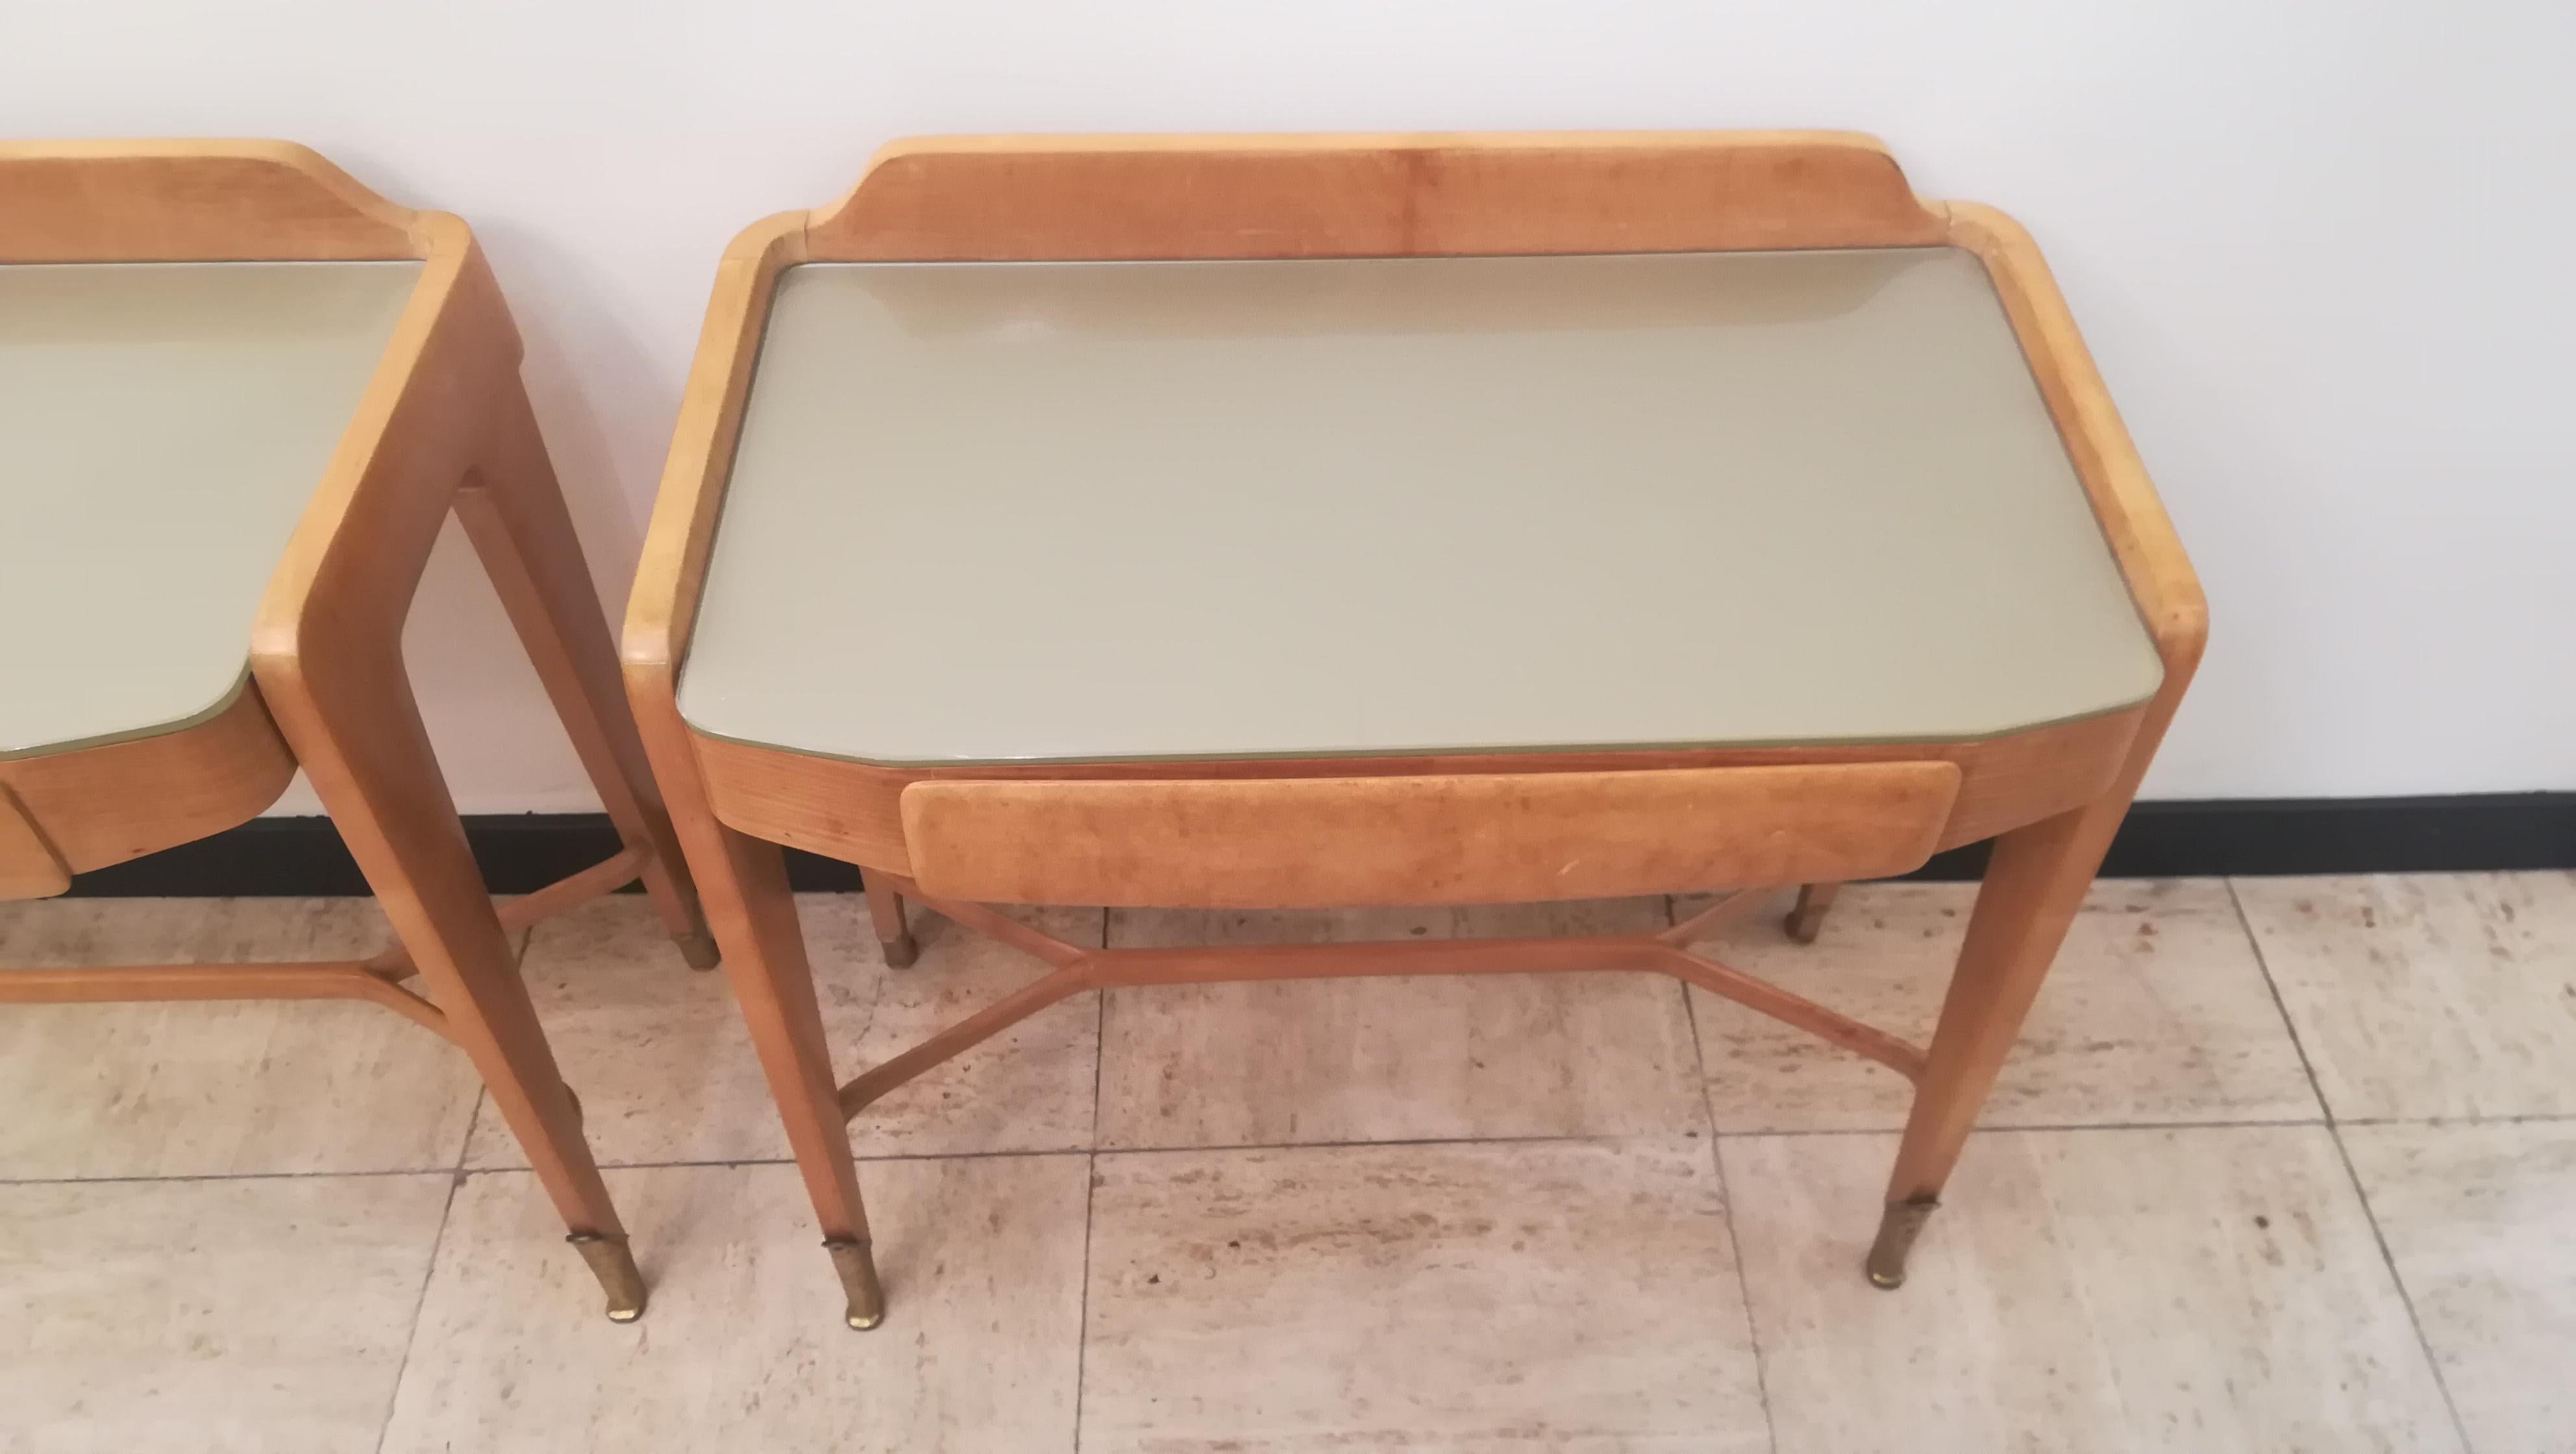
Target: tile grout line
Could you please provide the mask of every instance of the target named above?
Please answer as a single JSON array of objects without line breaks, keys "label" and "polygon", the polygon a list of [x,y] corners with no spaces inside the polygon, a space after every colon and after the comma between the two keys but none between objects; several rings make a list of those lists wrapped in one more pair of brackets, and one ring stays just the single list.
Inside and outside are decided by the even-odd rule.
[{"label": "tile grout line", "polygon": [[2335,1117],[2329,1100],[2323,1090],[2302,1037],[2273,976],[2261,940],[2252,927],[2233,878],[2222,879],[2242,933],[2252,951],[2268,992],[2292,1045],[2318,1106],[2322,1123],[2333,1129]]},{"label": "tile grout line", "polygon": [[[1655,1139],[1649,1134],[1477,1136],[1459,1136],[1099,1148],[1098,1154],[1151,1155],[1246,1151],[1288,1151],[1416,1146],[1547,1144],[1604,1144]],[[513,1165],[157,1175],[0,1177],[0,1187],[444,1175],[528,1174],[529,1166]],[[1978,1132],[2025,1133],[2252,1129],[2328,1125],[2322,1117],[2283,1119],[1979,1124]],[[933,1152],[891,1152],[855,1157],[862,1164],[901,1162],[1090,1155],[1094,1150],[1078,1144],[1065,1146]],[[2389,1126],[2448,1127],[2576,1123],[2576,1114],[2497,1117],[2367,1118],[2332,1123],[2339,1129]],[[756,1155],[599,1162],[603,1170],[792,1165],[792,1157]],[[1742,1129],[1716,1132],[1717,1139],[1787,1139],[1897,1135],[1900,1127],[1838,1129]]]},{"label": "tile grout line", "polygon": [[2339,1129],[2329,1122],[2327,1130],[2386,1267],[2437,1388],[2441,1393],[2461,1450],[2473,1451],[2464,1421],[2439,1358],[2431,1346],[2412,1292],[2397,1268],[2389,1242]]},{"label": "tile grout line", "polygon": [[1088,1304],[1094,1237],[1094,1204],[1098,1177],[1095,1151],[1085,1157],[1085,1230],[1082,1275],[1078,1300],[1076,1339],[1076,1369],[1072,1429],[1072,1454],[1079,1454],[1082,1446],[1082,1420],[1087,1368],[1088,1324]]},{"label": "tile grout line", "polygon": [[400,1389],[408,1371],[408,1363],[417,1341],[418,1327],[425,1305],[427,1292],[432,1282],[457,1193],[466,1179],[461,1167],[451,1172],[436,1232],[433,1237],[408,1322],[403,1352],[398,1362],[375,1444],[376,1454],[381,1454],[390,1432],[391,1420],[398,1407]]},{"label": "tile grout line", "polygon": [[[478,1074],[474,1102],[467,1115],[448,1172],[448,1185],[436,1231],[407,1324],[403,1351],[397,1365],[375,1446],[376,1454],[382,1454],[411,1356],[417,1342],[418,1330],[458,1191],[463,1187],[467,1175],[464,1165],[470,1153],[474,1131],[488,1098],[488,1087]],[[534,925],[522,930],[512,960],[522,973],[534,931]]]},{"label": "tile grout line", "polygon": [[76,1185],[108,1185],[150,1183],[189,1183],[254,1180],[331,1179],[450,1175],[458,1169],[446,1166],[428,1166],[368,1169],[273,1172],[252,1172],[103,1176],[0,1177],[0,1187]]},{"label": "tile grout line", "polygon": [[[2062,1132],[2220,1129],[2326,1125],[2323,1117],[2257,1118],[2150,1121],[2004,1122],[1976,1122],[1974,1133]],[[1719,1134],[1731,1138],[1800,1139],[1804,1138],[1898,1136],[1904,1128],[1899,1125],[1831,1128],[1749,1128],[1725,1130]]]},{"label": "tile grout line", "polygon": [[[1105,1073],[1107,988],[1095,990],[1095,1062],[1093,1124],[1085,1167],[1085,1229],[1083,1265],[1077,1312],[1075,1397],[1073,1411],[1073,1454],[1080,1454],[1082,1439],[1082,1416],[1087,1373],[1088,1301],[1091,1272],[1100,1116]],[[1101,908],[1100,948],[1108,949],[1110,909]]]},{"label": "tile grout line", "polygon": [[[1729,1250],[1737,1273],[1749,1346],[1752,1350],[1758,1403],[1765,1422],[1767,1445],[1772,1454],[1778,1454],[1778,1431],[1767,1388],[1767,1373],[1761,1338],[1753,1310],[1749,1278],[1736,1225],[1736,1202],[1724,1168],[1720,1136],[1709,1093],[1704,1051],[1696,1021],[1696,1007],[1689,983],[1678,980],[1674,982],[1681,995],[1688,1027],[1711,1164],[1721,1196]],[[1677,921],[1677,910],[1672,895],[1664,898],[1668,927]]]},{"label": "tile grout line", "polygon": [[2272,974],[2262,942],[2254,932],[2232,876],[2223,880],[2255,958],[2324,1114],[2323,1122],[2396,1291],[2429,1371],[2442,1397],[2461,1450],[2473,1451],[2466,1426],[2440,1361],[2428,1338],[2412,1292],[2397,1267],[2389,1242],[2338,1125],[2329,1101],[2318,1082],[2302,1040]]},{"label": "tile grout line", "polygon": [[[1226,1152],[1535,1144],[1612,1144],[1656,1139],[1650,1134],[1451,1136],[1098,1148],[1097,1154],[1150,1155]],[[529,1174],[528,1165],[436,1166],[352,1170],[105,1176],[0,1177],[0,1187],[61,1185],[396,1176]],[[1979,1124],[1979,1132],[2034,1133],[2268,1128],[2327,1125],[2321,1117],[2285,1119]],[[1078,1145],[982,1150],[888,1152],[854,1157],[860,1164],[1090,1155],[1095,1149]],[[793,1165],[791,1156],[754,1155],[599,1162],[603,1170]],[[2380,1119],[2340,1122],[2340,1126],[2466,1126],[2576,1123],[2576,1114],[2485,1118]],[[1718,1139],[1895,1136],[1900,1127],[1837,1129],[1740,1129],[1715,1132]]]},{"label": "tile grout line", "polygon": [[[488,1102],[488,1085],[476,1069],[476,1100],[466,1119],[464,1134],[460,1141],[454,1161],[449,1169],[461,1177],[467,1170],[466,1162],[472,1157],[483,1112]],[[527,959],[539,924],[532,924],[519,931],[512,955],[514,972],[524,984],[527,972]],[[550,1033],[547,1037],[547,1054],[552,1058],[553,1046]],[[563,1079],[562,1066],[557,1061],[558,1078]],[[586,1144],[589,1132],[585,1126],[582,1133]],[[543,1022],[540,1016],[540,1031],[544,1033]],[[509,1143],[516,1147],[515,1137]]]},{"label": "tile grout line", "polygon": [[2576,1121],[2576,1113],[2543,1112],[2488,1115],[2409,1117],[2352,1117],[2336,1119],[2333,1124],[2339,1128],[2402,1126],[2415,1126],[2427,1128],[2497,1126],[2532,1124],[2554,1124]]}]

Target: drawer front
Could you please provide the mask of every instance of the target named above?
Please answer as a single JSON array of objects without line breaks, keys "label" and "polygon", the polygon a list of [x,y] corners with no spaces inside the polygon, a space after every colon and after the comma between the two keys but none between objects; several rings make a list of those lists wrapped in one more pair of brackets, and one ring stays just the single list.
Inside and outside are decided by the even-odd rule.
[{"label": "drawer front", "polygon": [[1879,877],[1908,871],[1930,857],[1959,788],[1960,770],[1946,760],[1634,771],[1294,779],[914,782],[903,791],[900,809],[913,878],[927,895],[972,901],[1188,907],[1271,907],[1508,902],[1588,898]]}]

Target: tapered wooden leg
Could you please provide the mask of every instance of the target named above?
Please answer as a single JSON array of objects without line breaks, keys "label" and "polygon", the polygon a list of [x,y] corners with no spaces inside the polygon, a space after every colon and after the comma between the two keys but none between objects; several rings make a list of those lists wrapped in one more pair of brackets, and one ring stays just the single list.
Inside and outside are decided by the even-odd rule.
[{"label": "tapered wooden leg", "polygon": [[2082,807],[1997,836],[1903,1133],[1887,1191],[1881,1226],[1865,1265],[1870,1281],[1885,1289],[1902,1284],[1907,1256],[1940,1196],[2037,992],[2096,875],[2198,663],[2205,628],[2196,587],[2187,583],[2175,593],[2174,615],[2158,633],[2165,674],[2160,691],[2145,713],[2120,770],[2101,796]]},{"label": "tapered wooden leg", "polygon": [[679,718],[667,676],[657,669],[640,672],[628,682],[643,736],[659,773],[728,976],[742,1009],[847,1300],[846,1320],[852,1328],[873,1328],[883,1320],[884,1304],[872,1257],[870,1235],[820,1010],[781,848],[724,827],[708,804],[686,727]]},{"label": "tapered wooden leg", "polygon": [[1799,943],[1813,943],[1818,936],[1824,917],[1841,890],[1841,883],[1806,884],[1800,888],[1794,906],[1786,918],[1784,926],[1789,937]]},{"label": "tapered wooden leg", "polygon": [[1873,1284],[1890,1289],[1903,1282],[1906,1255],[1946,1182],[2129,803],[2125,793],[1997,837],[1902,1137],[1879,1234],[1866,1265]]},{"label": "tapered wooden leg", "polygon": [[612,821],[626,843],[652,849],[641,876],[657,911],[691,968],[713,969],[717,955],[625,699],[614,648],[589,570],[527,398],[515,380],[501,390],[492,437],[455,501],[454,511],[471,539]]},{"label": "tapered wooden leg", "polygon": [[712,850],[692,856],[724,956],[726,972],[739,1000],[834,1262],[848,1295],[847,1321],[854,1328],[872,1328],[882,1320],[883,1302],[874,1271],[868,1228],[820,1010],[781,850],[709,820],[703,824]]},{"label": "tapered wooden leg", "polygon": [[904,905],[900,894],[878,874],[863,871],[863,885],[875,930],[880,941],[885,963],[894,968],[908,967],[918,959],[918,945],[906,923]]},{"label": "tapered wooden leg", "polygon": [[374,648],[358,651],[331,673],[309,677],[294,663],[260,662],[259,687],[439,1008],[445,1013],[449,1035],[466,1051],[606,1294],[610,1318],[630,1321],[643,1311],[643,1288],[607,1189],[582,1134],[578,1104],[561,1077],[436,763],[401,666],[398,639],[388,633]]}]

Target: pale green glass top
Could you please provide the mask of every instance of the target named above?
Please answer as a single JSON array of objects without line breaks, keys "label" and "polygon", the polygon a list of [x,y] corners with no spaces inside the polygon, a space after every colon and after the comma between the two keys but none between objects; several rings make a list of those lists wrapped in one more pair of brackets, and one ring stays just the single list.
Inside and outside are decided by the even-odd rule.
[{"label": "pale green glass top", "polygon": [[93,745],[183,727],[224,707],[244,682],[255,610],[291,533],[322,476],[421,272],[417,262],[0,265],[0,758]]},{"label": "pale green glass top", "polygon": [[1964,251],[1910,248],[1823,252],[1367,260],[800,265],[778,283],[679,699],[702,733],[803,752],[899,764],[1969,739],[2124,708],[2153,695],[2161,670],[1987,277]]}]

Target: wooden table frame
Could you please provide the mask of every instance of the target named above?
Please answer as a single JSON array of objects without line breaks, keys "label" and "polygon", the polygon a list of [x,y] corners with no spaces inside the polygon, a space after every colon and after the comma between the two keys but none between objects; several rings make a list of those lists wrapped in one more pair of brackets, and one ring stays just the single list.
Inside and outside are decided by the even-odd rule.
[{"label": "wooden table frame", "polygon": [[[774,216],[744,231],[723,258],[624,632],[625,679],[847,1296],[852,1326],[874,1326],[883,1308],[846,1129],[846,1118],[904,1081],[1045,1005],[1090,987],[1327,975],[1638,969],[1673,973],[1906,1073],[1917,1087],[1866,1270],[1892,1288],[2202,653],[2207,618],[2197,581],[2033,242],[2012,220],[1983,205],[1921,201],[1875,140],[1842,133],[1615,133],[1611,134],[963,138],[893,144],[835,206]],[[762,748],[693,733],[675,700],[773,285],[784,268],[807,261],[963,261],[1552,254],[1944,245],[1969,250],[1988,270],[2165,671],[2160,691],[2139,708],[1977,741],[1879,746],[898,768]],[[1932,1042],[1920,1049],[1684,950],[1762,898],[1747,892],[1661,935],[1598,939],[1093,951],[1049,939],[971,900],[1199,906],[1449,902],[1803,885],[1789,932],[1812,940],[1839,881],[1911,868],[1934,850],[1989,839],[1995,846]],[[778,844],[859,864],[889,964],[910,961],[904,897],[1049,962],[1053,973],[858,1077],[837,1085]],[[1624,789],[1624,813],[1506,843],[1465,868],[1421,860],[1344,808],[1366,793],[1419,828],[1493,823],[1575,823],[1539,801],[1552,779],[1578,797]],[[1803,803],[1818,851],[1784,856],[1738,818],[1776,802]],[[1540,873],[1545,849],[1622,842],[1607,869],[1577,888]],[[1891,786],[1891,768],[1939,769],[1947,779]],[[1209,833],[1245,849],[1208,867]],[[1673,829],[1688,845],[1640,843]]]},{"label": "wooden table frame", "polygon": [[[251,681],[211,719],[153,736],[0,761],[0,900],[62,893],[73,875],[206,836],[249,819],[276,800],[300,765],[384,906],[399,946],[364,962],[133,966],[0,972],[0,1002],[354,998],[385,1006],[455,1042],[471,1058],[621,1322],[641,1315],[645,1287],[516,963],[512,942],[527,924],[639,878],[690,963],[711,969],[715,953],[621,692],[607,623],[519,376],[520,337],[470,231],[456,216],[396,208],[305,148],[267,141],[115,141],[0,144],[0,263],[420,259],[423,273],[250,624]],[[400,633],[438,531],[451,510],[465,527],[624,844],[610,860],[497,908],[483,885],[404,670]]]}]

